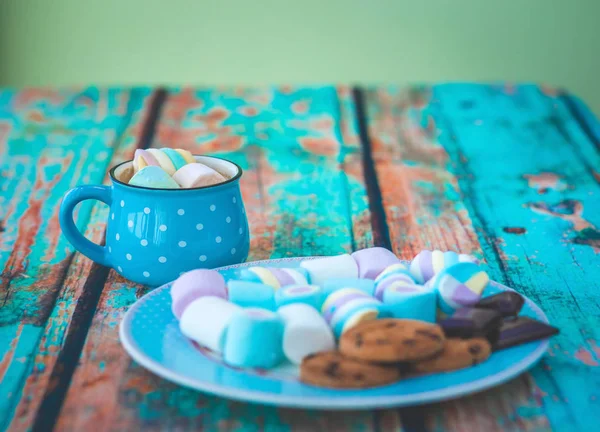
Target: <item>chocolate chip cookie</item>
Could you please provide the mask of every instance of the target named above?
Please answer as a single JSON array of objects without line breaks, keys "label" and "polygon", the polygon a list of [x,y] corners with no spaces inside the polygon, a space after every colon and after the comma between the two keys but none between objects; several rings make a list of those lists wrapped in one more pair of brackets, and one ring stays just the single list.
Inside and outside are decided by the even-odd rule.
[{"label": "chocolate chip cookie", "polygon": [[462,339],[456,338],[451,338],[446,340],[443,351],[429,359],[421,360],[414,362],[411,366],[411,371],[423,373],[428,373],[450,371],[476,365],[486,360],[490,355],[491,351],[491,347],[488,341],[483,338]]},{"label": "chocolate chip cookie", "polygon": [[337,351],[328,351],[310,355],[304,358],[300,367],[300,380],[305,383],[321,387],[338,388],[366,388],[379,386],[394,383],[400,379],[400,374],[398,369],[394,367],[364,363],[356,360],[345,357]]},{"label": "chocolate chip cookie", "polygon": [[340,340],[339,346],[340,352],[346,356],[365,361],[384,363],[391,363],[413,361],[430,357],[443,349],[445,340],[444,333],[438,325],[416,320],[400,319],[383,319],[359,324],[343,334]]}]

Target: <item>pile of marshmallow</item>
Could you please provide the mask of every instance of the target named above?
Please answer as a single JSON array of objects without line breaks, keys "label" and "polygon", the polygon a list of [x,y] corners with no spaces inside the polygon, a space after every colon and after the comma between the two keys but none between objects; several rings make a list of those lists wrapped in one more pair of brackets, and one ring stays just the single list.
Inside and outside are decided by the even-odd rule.
[{"label": "pile of marshmallow", "polygon": [[162,148],[160,149],[136,150],[132,166],[133,171],[129,173],[130,178],[121,179],[129,184],[149,188],[172,189],[204,187],[224,182],[228,179],[222,174],[207,165],[197,162],[193,155],[187,150],[179,149]]},{"label": "pile of marshmallow", "polygon": [[226,282],[221,274],[213,270],[195,270],[182,275],[171,286],[172,311],[180,321],[180,329],[185,336],[221,355],[226,363],[237,367],[272,368],[286,359],[295,364],[300,364],[303,358],[311,354],[335,349],[336,341],[346,331],[359,323],[380,318],[412,319],[431,322],[460,308],[476,305],[489,282],[489,277],[478,265],[476,258],[452,252],[431,251],[425,250],[416,255],[408,267],[391,252],[384,248],[374,247],[343,255],[305,260],[296,268],[250,267],[239,270],[237,277]]}]

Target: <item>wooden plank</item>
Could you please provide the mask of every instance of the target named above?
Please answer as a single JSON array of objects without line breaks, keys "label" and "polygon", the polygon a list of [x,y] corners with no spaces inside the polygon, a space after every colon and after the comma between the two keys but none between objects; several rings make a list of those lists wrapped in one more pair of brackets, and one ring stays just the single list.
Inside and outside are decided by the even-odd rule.
[{"label": "wooden plank", "polygon": [[[595,145],[596,147],[600,149],[600,122],[598,119],[585,103],[579,98],[567,92],[563,92],[559,94],[562,101],[579,124],[582,130]],[[596,178],[600,178],[597,174]]]},{"label": "wooden plank", "polygon": [[[104,176],[120,135],[140,106],[140,96],[125,89],[85,88],[60,91],[32,89],[0,92],[0,168],[3,178],[0,208],[3,231],[0,236],[0,264],[3,268],[0,286],[0,393],[9,397],[0,400],[0,430],[10,426],[16,431],[29,428],[46,386],[53,358],[57,354],[68,316],[53,317],[52,311],[73,258],[72,248],[60,234],[58,222],[58,207],[64,192],[78,183],[100,182]],[[84,228],[92,215],[92,203],[81,204],[78,213],[78,227]],[[43,331],[54,326],[51,340]]]},{"label": "wooden plank", "polygon": [[[362,163],[353,115],[353,105],[348,88],[285,88],[178,90],[169,95],[152,147],[183,147],[198,153],[217,154],[228,158],[243,166],[242,192],[251,226],[251,260],[287,256],[336,254],[372,244],[368,203],[364,183]],[[190,429],[255,430],[290,428],[300,430],[332,430],[352,425],[363,430],[373,430],[372,412],[344,412],[342,425],[339,414],[288,410],[233,402],[199,393],[173,385],[149,373],[131,361],[118,342],[117,325],[126,310],[146,289],[126,282],[112,272],[104,290],[58,423],[59,430],[85,430],[101,424],[107,429],[126,430]]]},{"label": "wooden plank", "polygon": [[[453,250],[482,257],[482,247],[486,260],[491,255],[485,243],[480,243],[477,237],[487,235],[476,229],[468,207],[469,191],[463,188],[464,200],[459,185],[455,163],[462,163],[451,159],[441,139],[448,132],[433,116],[429,106],[432,91],[428,88],[372,88],[366,93],[367,112],[373,159],[392,245],[395,252],[408,260],[423,249]],[[421,430],[426,427],[437,430],[491,430],[544,427],[548,424],[529,381],[521,379],[484,394],[443,404],[399,410],[397,416],[387,413],[381,421],[391,428],[401,419],[408,429]],[[514,419],[510,416],[519,408],[529,408],[528,415]],[[496,274],[496,279],[504,280]]]},{"label": "wooden plank", "polygon": [[[36,358],[43,367],[34,369],[29,377],[14,419],[11,425],[16,430],[33,423],[33,430],[46,429],[55,422],[82,348],[84,340],[102,289],[107,277],[109,269],[96,264],[79,254],[75,254],[72,264],[63,283],[56,303],[36,352]],[[109,166],[131,158],[136,147],[143,144],[144,136],[148,123],[152,122],[153,111],[160,103],[160,90],[152,92],[149,88],[132,89],[129,101],[131,112],[129,120],[114,138],[115,142]],[[100,203],[94,203],[92,214],[86,230],[86,235],[99,243],[103,243],[108,207]],[[111,184],[105,170],[103,184]]]},{"label": "wooden plank", "polygon": [[[522,396],[514,400],[515,389],[502,388],[484,404],[485,398],[473,405],[460,401],[444,404],[438,418],[446,426],[451,412],[485,415],[479,425],[500,428],[510,424],[519,429],[552,427],[557,430],[594,430],[600,421],[597,392],[600,387],[599,350],[600,321],[598,244],[600,220],[600,188],[596,171],[600,163],[598,150],[567,109],[562,100],[534,86],[499,86],[449,85],[436,87],[430,110],[441,132],[439,139],[449,154],[474,225],[484,247],[492,276],[529,296],[545,310],[551,322],[561,328],[561,334],[553,339],[549,354],[531,372],[532,382],[529,388],[515,391]],[[493,418],[498,412],[505,412],[494,422]]]}]

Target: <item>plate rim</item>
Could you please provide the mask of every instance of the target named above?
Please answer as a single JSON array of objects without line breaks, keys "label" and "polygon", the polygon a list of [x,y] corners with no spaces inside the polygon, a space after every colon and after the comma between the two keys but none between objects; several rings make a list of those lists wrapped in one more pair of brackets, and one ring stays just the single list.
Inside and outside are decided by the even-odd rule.
[{"label": "plate rim", "polygon": [[[230,386],[217,384],[184,376],[167,368],[146,355],[126,331],[136,310],[144,300],[168,288],[173,282],[169,282],[148,292],[129,307],[119,325],[119,338],[126,352],[140,365],[151,372],[167,380],[191,389],[229,399],[251,403],[302,409],[333,410],[351,410],[413,406],[453,399],[482,391],[506,382],[535,365],[547,351],[549,346],[549,339],[538,340],[539,345],[534,351],[519,361],[495,374],[463,384],[459,384],[444,388],[405,395],[352,396],[336,399],[325,396],[289,396],[256,390],[248,390]],[[319,255],[309,257],[291,257],[254,261],[217,268],[213,269],[219,271],[259,264],[320,258]],[[541,321],[549,324],[547,317],[541,308],[525,295],[519,293]],[[515,290],[495,281],[489,282],[504,290],[515,291]]]}]

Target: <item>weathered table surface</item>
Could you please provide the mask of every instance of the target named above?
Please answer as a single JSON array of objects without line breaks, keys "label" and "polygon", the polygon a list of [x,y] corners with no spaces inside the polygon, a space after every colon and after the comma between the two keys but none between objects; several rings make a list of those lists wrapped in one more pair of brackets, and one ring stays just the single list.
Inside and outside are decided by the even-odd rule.
[{"label": "weathered table surface", "polygon": [[[578,99],[554,89],[530,85],[481,85],[459,84],[409,88],[289,87],[267,88],[108,88],[0,90],[0,156],[1,160],[0,229],[0,430],[120,430],[421,430],[491,431],[500,430],[599,430],[600,414],[600,124]],[[424,247],[455,250],[485,258],[493,278],[533,298],[561,330],[541,363],[529,372],[497,388],[457,400],[412,408],[338,413],[284,409],[234,402],[178,387],[145,371],[128,357],[118,341],[118,325],[126,309],[148,289],[137,286],[75,252],[60,232],[57,214],[63,193],[77,184],[107,183],[107,168],[131,158],[136,147],[183,147],[196,153],[217,154],[234,160],[246,170],[241,184],[252,231],[250,260],[287,256],[336,254],[374,245],[385,245],[407,260]],[[97,243],[103,241],[107,207],[87,201],[78,209],[78,226]]]}]

